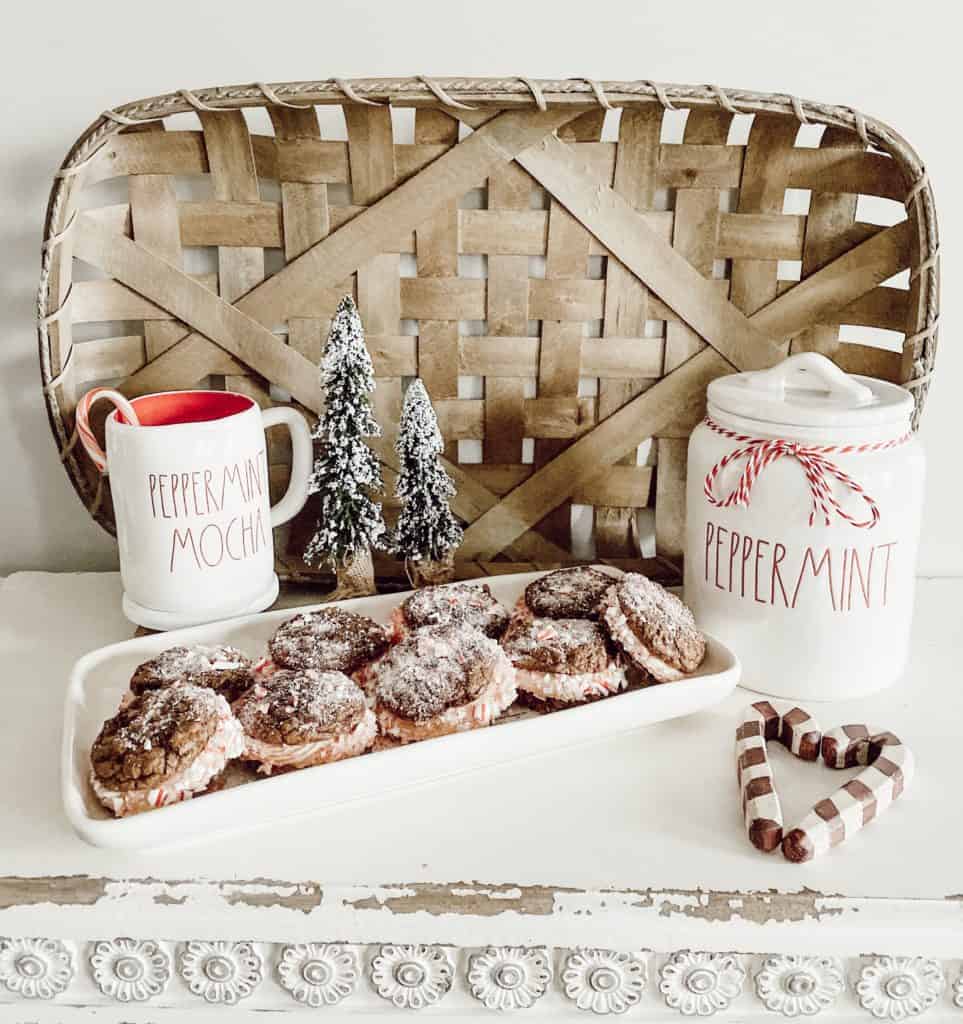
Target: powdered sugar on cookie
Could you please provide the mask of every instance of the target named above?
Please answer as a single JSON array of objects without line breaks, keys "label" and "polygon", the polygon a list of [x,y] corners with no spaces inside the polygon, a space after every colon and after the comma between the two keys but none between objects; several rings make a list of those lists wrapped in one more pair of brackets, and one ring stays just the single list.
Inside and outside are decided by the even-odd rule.
[{"label": "powdered sugar on cookie", "polygon": [[[187,695],[206,713],[212,712],[214,717],[213,728],[201,749],[188,761],[156,786],[115,788],[99,776],[96,761],[90,775],[90,783],[98,800],[116,816],[122,817],[186,800],[205,789],[213,779],[223,771],[229,761],[240,756],[244,748],[243,732],[224,698],[208,690],[198,691],[203,696]],[[117,749],[127,748],[131,753],[157,751],[177,726],[172,715],[189,713],[182,702],[161,702],[116,731]]]},{"label": "powdered sugar on cookie", "polygon": [[[367,617],[350,612],[338,607],[331,607],[315,611],[302,613],[284,623],[276,632],[269,645],[270,658],[278,667],[294,669],[314,669],[322,671],[338,671],[349,675],[368,662],[380,656],[388,646],[388,639],[383,628]],[[268,666],[261,663],[258,670],[263,677]]]},{"label": "powdered sugar on cookie", "polygon": [[613,577],[587,566],[555,570],[527,585],[524,595],[524,602],[535,616],[557,619],[597,618],[599,602],[613,581]]},{"label": "powdered sugar on cookie", "polygon": [[527,618],[515,621],[503,640],[503,646],[510,659],[519,667],[557,672],[580,673],[603,670],[610,660],[605,637],[597,623],[584,619]]},{"label": "powdered sugar on cookie", "polygon": [[232,645],[181,645],[170,648],[138,666],[131,677],[130,690],[135,696],[148,691],[184,684],[210,688],[220,693],[230,701],[236,699],[253,681],[253,667],[251,659]]},{"label": "powdered sugar on cookie", "polygon": [[516,674],[509,662],[505,659],[495,663],[490,680],[474,699],[465,704],[449,708],[435,716],[419,722],[396,714],[384,705],[379,706],[377,711],[379,728],[385,736],[407,743],[487,726],[515,701],[516,695]]},{"label": "powdered sugar on cookie", "polygon": [[464,625],[476,629],[490,637],[497,638],[504,632],[509,620],[508,612],[493,596],[488,586],[465,583],[451,584],[425,587],[411,594],[392,617],[392,632],[394,640],[399,640],[409,631],[429,626]]},{"label": "powdered sugar on cookie", "polygon": [[195,645],[191,646],[177,646],[163,651],[149,662],[152,674],[159,682],[190,682],[191,678],[209,673],[240,670],[250,666],[250,659],[235,647],[228,645]]},{"label": "powdered sugar on cookie", "polygon": [[616,693],[627,686],[627,679],[622,668],[610,654],[604,634],[597,623],[586,619],[527,618],[515,618],[503,642],[505,650],[515,666],[518,689],[541,699],[575,703]]},{"label": "powdered sugar on cookie", "polygon": [[659,681],[667,682],[678,679],[699,667],[705,655],[705,639],[696,627],[691,611],[675,596],[653,581],[639,574],[626,574],[617,584],[610,588],[601,607],[601,620],[612,639],[635,664]]},{"label": "powdered sugar on cookie", "polygon": [[235,706],[235,712],[247,735],[271,743],[297,744],[307,742],[326,741],[355,727],[364,715],[366,708],[363,691],[355,683],[341,672],[322,672],[308,669],[303,671],[279,670],[267,680],[256,684]]},{"label": "powdered sugar on cookie", "polygon": [[487,724],[514,701],[514,670],[499,645],[476,630],[455,626],[421,628],[393,647],[377,666],[375,678],[379,722],[383,730],[406,740],[423,738]]}]

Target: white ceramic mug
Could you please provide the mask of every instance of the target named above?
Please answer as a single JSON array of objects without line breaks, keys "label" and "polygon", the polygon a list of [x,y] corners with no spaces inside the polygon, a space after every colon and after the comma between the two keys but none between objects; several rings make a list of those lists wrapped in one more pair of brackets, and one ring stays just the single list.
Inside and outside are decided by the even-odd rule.
[{"label": "white ceramic mug", "polygon": [[[294,408],[277,407],[262,411],[250,397],[227,391],[166,392],[128,400],[114,390],[101,387],[85,394],[77,408],[77,427],[80,440],[101,472],[109,472],[124,589],[123,610],[132,622],[155,629],[172,629],[259,611],[271,606],[277,595],[272,528],[295,516],[307,500],[312,463],[312,440],[304,417]],[[292,437],[291,479],[287,492],[275,506],[270,505],[265,428],[284,423]],[[89,426],[89,407],[102,398],[117,406],[106,420],[106,454],[101,450]]]}]

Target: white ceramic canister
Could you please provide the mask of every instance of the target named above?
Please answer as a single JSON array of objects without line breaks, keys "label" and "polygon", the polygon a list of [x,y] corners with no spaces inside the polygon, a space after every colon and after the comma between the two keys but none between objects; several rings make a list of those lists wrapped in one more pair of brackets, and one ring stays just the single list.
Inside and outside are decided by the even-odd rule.
[{"label": "white ceramic canister", "polygon": [[904,388],[871,378],[849,375],[818,353],[801,353],[768,370],[735,374],[712,381],[708,388],[708,415],[691,436],[688,453],[685,597],[701,627],[733,648],[743,664],[743,685],[768,694],[800,700],[835,700],[868,694],[892,684],[903,671],[908,655],[925,463],[923,451],[910,426],[914,399]]}]

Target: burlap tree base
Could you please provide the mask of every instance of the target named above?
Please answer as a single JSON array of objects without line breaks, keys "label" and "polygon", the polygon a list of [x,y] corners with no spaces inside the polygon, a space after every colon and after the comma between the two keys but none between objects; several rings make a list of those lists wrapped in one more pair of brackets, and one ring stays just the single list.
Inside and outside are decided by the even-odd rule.
[{"label": "burlap tree base", "polygon": [[350,556],[336,565],[336,588],[326,597],[327,602],[373,595],[377,592],[375,583],[373,563],[370,549],[366,548]]},{"label": "burlap tree base", "polygon": [[422,559],[417,561],[409,559],[405,564],[407,575],[413,587],[419,587],[437,585],[451,582],[455,577],[454,558],[452,554],[441,560],[434,560]]}]

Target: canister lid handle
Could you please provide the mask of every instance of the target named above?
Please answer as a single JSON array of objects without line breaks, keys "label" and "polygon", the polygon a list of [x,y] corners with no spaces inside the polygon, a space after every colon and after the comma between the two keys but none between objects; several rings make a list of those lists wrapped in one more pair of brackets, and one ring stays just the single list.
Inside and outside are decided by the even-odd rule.
[{"label": "canister lid handle", "polygon": [[769,369],[746,374],[747,385],[752,389],[783,396],[788,386],[809,390],[828,391],[830,395],[848,398],[853,404],[864,405],[873,401],[874,395],[871,389],[849,375],[828,358],[816,352],[805,352],[790,356],[777,365]]}]

